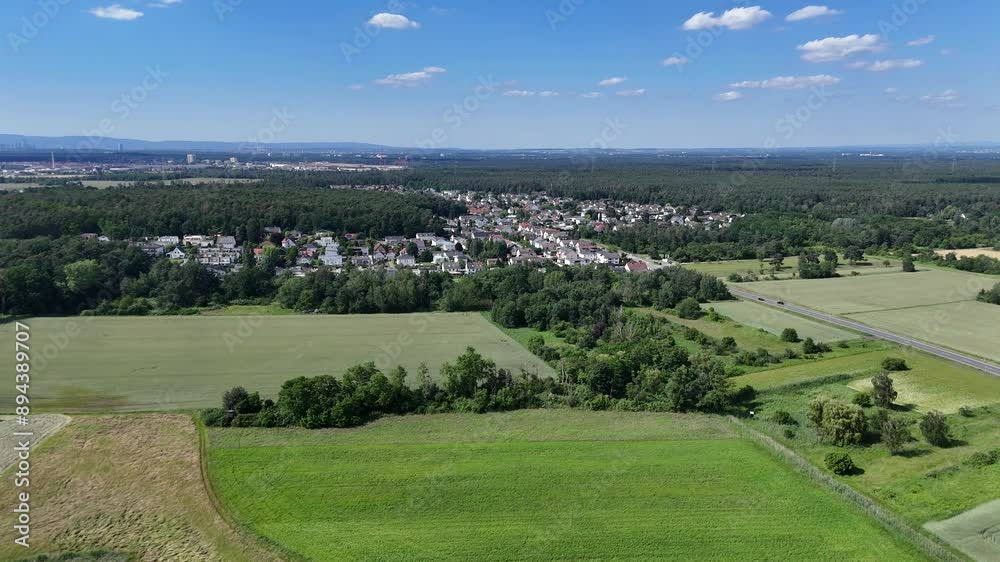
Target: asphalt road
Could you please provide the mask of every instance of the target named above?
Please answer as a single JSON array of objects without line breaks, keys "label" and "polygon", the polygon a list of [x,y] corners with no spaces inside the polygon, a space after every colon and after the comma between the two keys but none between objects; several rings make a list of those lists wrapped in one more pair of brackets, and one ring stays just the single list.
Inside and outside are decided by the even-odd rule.
[{"label": "asphalt road", "polygon": [[761,295],[734,288],[730,283],[729,290],[734,295],[748,300],[760,302],[829,323],[837,325],[870,335],[874,337],[904,345],[974,368],[995,376],[1000,376],[1000,366],[990,362],[978,359],[907,337],[899,335],[856,322],[796,305],[786,303]]}]

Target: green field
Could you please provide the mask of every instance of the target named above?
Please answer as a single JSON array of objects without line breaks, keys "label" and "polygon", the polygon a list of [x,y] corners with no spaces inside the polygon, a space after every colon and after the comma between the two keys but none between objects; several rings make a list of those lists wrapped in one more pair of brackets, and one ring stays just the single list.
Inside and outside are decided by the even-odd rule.
[{"label": "green field", "polygon": [[[725,279],[731,274],[734,273],[744,276],[751,272],[762,279],[771,275],[771,267],[769,263],[764,262],[764,272],[761,274],[761,261],[748,259],[746,260],[730,260],[715,262],[701,262],[683,263],[683,267],[709,274]],[[856,272],[863,275],[891,273],[900,271],[901,265],[900,261],[894,258],[868,257],[869,262],[852,265],[845,262],[838,265],[837,272],[843,276],[849,276]],[[784,259],[782,270],[774,275],[778,280],[787,279],[792,279],[798,270],[798,256],[789,256]],[[886,267],[882,264],[885,259],[889,259],[891,267]]]},{"label": "green field", "polygon": [[995,343],[1000,340],[1000,307],[974,301],[980,290],[991,287],[998,281],[998,277],[934,268],[921,268],[918,272],[810,280],[796,280],[743,283],[738,286],[749,291],[828,313],[842,315],[873,326],[897,332],[925,341],[995,361],[1000,361],[1000,349]]},{"label": "green field", "polygon": [[741,324],[763,329],[773,334],[780,335],[785,328],[794,328],[801,339],[810,338],[820,342],[825,342],[854,339],[861,336],[850,331],[780,310],[776,308],[748,301],[738,300],[713,303],[709,305],[721,314]]},{"label": "green field", "polygon": [[[335,316],[329,315],[259,316],[115,317],[38,318],[27,321],[34,344],[31,395],[35,409],[55,411],[161,410],[217,406],[223,391],[238,384],[273,398],[284,381],[301,375],[339,374],[352,365],[371,361],[384,370],[403,365],[413,378],[420,363],[425,362],[434,375],[444,361],[452,361],[469,346],[516,373],[522,368],[548,376],[552,369],[477,313],[436,313],[432,314]],[[13,385],[0,388],[0,403],[13,404]],[[13,323],[0,325],[0,339],[13,342]],[[2,364],[12,373],[12,363]],[[12,352],[3,361],[14,361]]]},{"label": "green field", "polygon": [[454,414],[383,419],[358,429],[317,431],[250,429],[209,429],[208,469],[215,492],[231,515],[251,529],[294,552],[314,560],[588,560],[606,559],[629,560],[902,560],[923,559],[921,554],[894,539],[861,511],[802,476],[772,454],[737,435],[725,419],[708,416],[539,410],[487,415]]}]

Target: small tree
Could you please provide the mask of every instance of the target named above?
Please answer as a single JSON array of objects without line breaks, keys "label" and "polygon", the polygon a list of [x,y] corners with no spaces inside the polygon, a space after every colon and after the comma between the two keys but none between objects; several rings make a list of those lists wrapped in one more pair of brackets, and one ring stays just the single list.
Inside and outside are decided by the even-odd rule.
[{"label": "small tree", "polygon": [[943,447],[949,445],[951,441],[950,430],[948,423],[944,415],[938,411],[931,411],[924,416],[919,425],[921,432],[926,440],[931,444],[936,446]]},{"label": "small tree", "polygon": [[820,431],[824,439],[830,443],[839,446],[855,445],[862,443],[866,430],[866,422],[864,412],[859,406],[836,401],[829,401],[823,407],[823,419]]},{"label": "small tree", "polygon": [[225,392],[222,399],[223,409],[228,411],[232,411],[236,410],[237,405],[249,398],[249,394],[244,387],[238,386]]},{"label": "small tree", "polygon": [[848,453],[844,452],[831,452],[826,455],[824,459],[826,467],[834,473],[838,475],[849,475],[856,471],[856,466]]},{"label": "small tree", "polygon": [[887,372],[883,371],[871,379],[873,387],[873,398],[876,405],[883,408],[889,408],[897,397],[898,393],[894,390],[893,381]]},{"label": "small tree", "polygon": [[911,436],[906,421],[899,417],[892,417],[883,423],[882,427],[881,436],[889,451],[893,455],[900,453],[907,442],[911,440]]},{"label": "small tree", "polygon": [[781,337],[782,341],[793,343],[799,342],[800,340],[796,330],[793,328],[786,328],[781,332]]},{"label": "small tree", "polygon": [[865,392],[855,394],[851,402],[863,408],[871,407],[872,403],[871,394],[866,392]]},{"label": "small tree", "polygon": [[848,246],[844,251],[844,256],[849,262],[852,265],[856,264],[864,259],[864,256],[862,250],[856,246]]},{"label": "small tree", "polygon": [[679,317],[686,319],[696,319],[700,317],[701,313],[701,307],[697,300],[692,297],[688,297],[684,299],[677,305],[676,310]]},{"label": "small tree", "polygon": [[908,254],[902,258],[902,272],[912,272],[916,271],[914,263],[912,258]]},{"label": "small tree", "polygon": [[882,362],[882,368],[887,371],[904,371],[909,369],[904,359],[900,358],[892,357],[885,357]]},{"label": "small tree", "polygon": [[771,421],[780,425],[797,425],[798,423],[793,417],[790,413],[784,410],[778,410],[773,413],[771,417]]}]

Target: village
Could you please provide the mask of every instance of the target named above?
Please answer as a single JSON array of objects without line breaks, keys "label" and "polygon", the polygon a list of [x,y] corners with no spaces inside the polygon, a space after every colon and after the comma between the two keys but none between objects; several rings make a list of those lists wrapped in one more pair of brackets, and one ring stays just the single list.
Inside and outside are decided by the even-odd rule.
[{"label": "village", "polygon": [[[323,231],[308,233],[271,226],[263,228],[263,242],[253,247],[246,246],[233,235],[166,235],[149,237],[131,242],[150,256],[185,262],[195,260],[219,276],[238,270],[251,260],[273,267],[276,275],[304,276],[322,267],[337,271],[346,267],[392,271],[407,269],[419,273],[437,271],[460,276],[503,265],[603,266],[622,272],[634,272],[676,264],[668,256],[660,260],[614,251],[595,241],[579,237],[581,233],[602,233],[646,223],[708,229],[725,228],[742,215],[723,212],[704,212],[699,209],[668,205],[631,203],[611,200],[577,200],[540,194],[487,194],[444,190],[437,195],[465,204],[469,213],[447,220],[443,231],[370,238],[360,233],[338,233]],[[94,234],[82,234],[84,238],[108,239]],[[382,187],[387,190],[402,191],[400,187]]]}]

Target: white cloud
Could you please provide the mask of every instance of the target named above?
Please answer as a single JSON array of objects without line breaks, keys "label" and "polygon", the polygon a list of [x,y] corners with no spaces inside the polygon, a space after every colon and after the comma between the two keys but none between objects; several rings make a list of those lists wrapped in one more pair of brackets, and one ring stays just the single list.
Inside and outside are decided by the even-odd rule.
[{"label": "white cloud", "polygon": [[810,62],[828,62],[841,60],[854,54],[866,52],[877,52],[886,48],[879,35],[869,34],[861,36],[854,34],[843,37],[831,37],[810,41],[797,47],[802,53],[801,59]]},{"label": "white cloud", "polygon": [[143,12],[123,7],[119,4],[115,4],[105,7],[96,7],[89,12],[96,17],[121,21],[130,21],[135,20],[143,16]]},{"label": "white cloud", "polygon": [[353,91],[359,91],[363,89],[363,85],[359,84],[353,84],[347,87]]},{"label": "white cloud", "polygon": [[625,77],[611,77],[600,81],[597,85],[603,87],[607,87],[621,84],[628,79]]},{"label": "white cloud", "polygon": [[893,59],[891,60],[878,60],[871,62],[852,63],[851,68],[862,68],[868,71],[877,72],[881,72],[899,69],[909,69],[919,67],[923,65],[923,61],[918,59]]},{"label": "white cloud", "polygon": [[160,0],[160,1],[149,4],[150,7],[157,8],[167,8],[181,4],[183,0]]},{"label": "white cloud", "polygon": [[665,66],[682,66],[690,62],[689,58],[682,56],[672,56],[663,60],[662,63]]},{"label": "white cloud", "polygon": [[739,92],[735,91],[728,91],[717,94],[713,96],[713,100],[721,102],[726,102],[735,101],[743,98],[743,94]]},{"label": "white cloud", "polygon": [[940,50],[940,54],[944,56],[949,56],[955,53],[954,49],[947,48]]},{"label": "white cloud", "polygon": [[940,104],[952,104],[958,101],[960,96],[958,91],[954,89],[948,89],[939,94],[933,94],[924,96],[919,99],[924,102]]},{"label": "white cloud", "polygon": [[584,93],[580,94],[580,97],[587,99],[593,99],[600,98],[604,96],[604,94],[600,92],[587,92],[589,93]]},{"label": "white cloud", "polygon": [[837,15],[845,13],[843,11],[830,8],[824,5],[810,5],[795,11],[786,16],[785,20],[789,22],[795,22],[820,17]]},{"label": "white cloud", "polygon": [[378,13],[371,18],[366,24],[372,25],[379,28],[383,28],[399,30],[412,29],[418,29],[421,25],[417,22],[411,20],[405,16],[400,14],[384,13]]},{"label": "white cloud", "polygon": [[906,45],[912,47],[927,45],[931,43],[936,39],[935,35],[928,35],[928,36],[920,38],[907,42]]},{"label": "white cloud", "polygon": [[391,74],[383,78],[374,80],[375,84],[394,87],[409,86],[416,86],[427,82],[432,79],[434,74],[447,72],[445,68],[430,66],[423,69],[424,70],[414,72],[397,74]]},{"label": "white cloud", "polygon": [[640,89],[628,90],[624,90],[616,92],[616,95],[624,97],[638,97],[643,96],[648,92],[644,87]]},{"label": "white cloud", "polygon": [[560,93],[555,91],[538,91],[540,92],[524,90],[508,90],[503,93],[504,96],[513,97],[556,97],[560,96]]},{"label": "white cloud", "polygon": [[887,94],[896,94],[899,90],[895,87],[888,87],[884,89],[884,93]]},{"label": "white cloud", "polygon": [[771,17],[771,13],[757,6],[733,8],[716,17],[714,12],[698,12],[681,25],[683,30],[701,30],[722,27],[732,30],[748,29],[757,24]]},{"label": "white cloud", "polygon": [[785,90],[802,89],[817,86],[821,86],[834,85],[840,83],[840,78],[823,74],[825,75],[801,76],[781,76],[759,81],[744,81],[730,84],[730,88],[780,89]]}]

